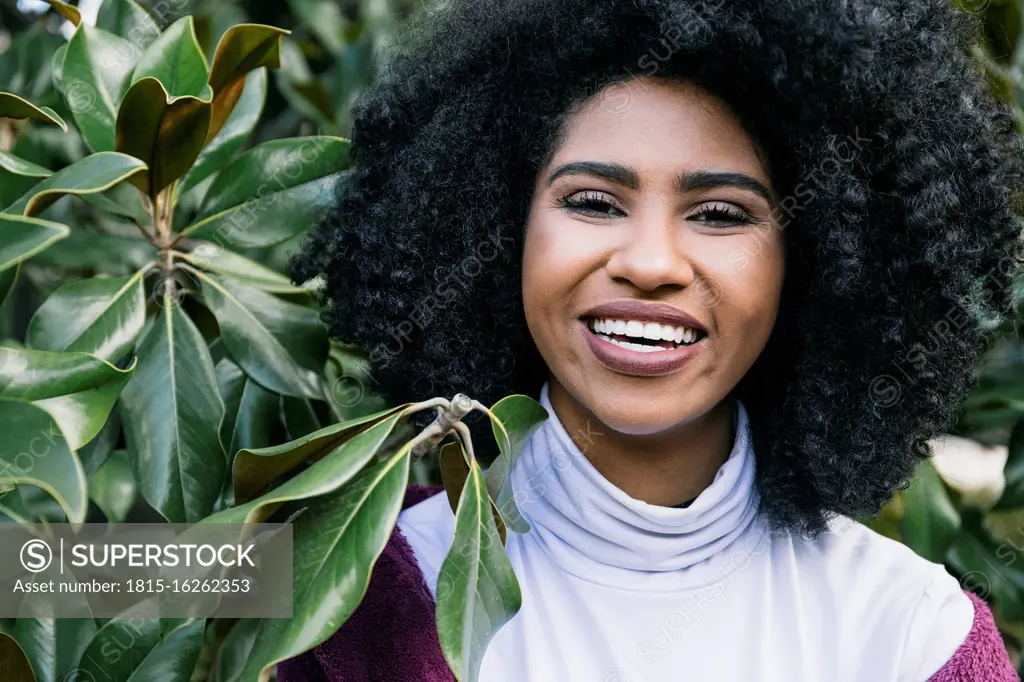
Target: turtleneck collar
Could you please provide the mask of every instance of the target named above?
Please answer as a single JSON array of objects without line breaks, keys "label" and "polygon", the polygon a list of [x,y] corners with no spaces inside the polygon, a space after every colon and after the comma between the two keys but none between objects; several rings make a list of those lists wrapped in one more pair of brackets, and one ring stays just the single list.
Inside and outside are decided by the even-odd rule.
[{"label": "turtleneck collar", "polygon": [[757,498],[754,486],[755,464],[746,409],[740,401],[736,401],[734,445],[729,456],[717,472],[712,483],[686,507],[656,506],[634,498],[606,479],[575,444],[556,415],[549,399],[549,385],[545,382],[538,399],[550,415],[527,442],[512,468],[512,484],[520,510],[532,528],[529,533],[555,563],[578,577],[606,585],[649,589],[674,589],[708,581],[705,572],[686,570],[710,559],[737,541],[757,517]]}]

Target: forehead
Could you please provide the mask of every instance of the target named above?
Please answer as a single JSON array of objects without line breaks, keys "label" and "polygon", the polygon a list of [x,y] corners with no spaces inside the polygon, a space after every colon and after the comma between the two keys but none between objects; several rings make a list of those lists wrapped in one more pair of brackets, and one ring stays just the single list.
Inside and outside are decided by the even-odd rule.
[{"label": "forehead", "polygon": [[760,179],[767,185],[769,180],[751,137],[725,102],[695,84],[648,77],[642,77],[614,84],[590,98],[568,117],[560,143],[552,158],[552,165],[574,159],[615,161],[635,168],[642,174],[674,174],[688,168],[716,168],[746,173]]}]

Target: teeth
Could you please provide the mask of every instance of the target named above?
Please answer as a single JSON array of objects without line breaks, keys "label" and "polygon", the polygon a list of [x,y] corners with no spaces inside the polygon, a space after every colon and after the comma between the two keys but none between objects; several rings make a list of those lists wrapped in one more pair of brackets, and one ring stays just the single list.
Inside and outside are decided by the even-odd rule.
[{"label": "teeth", "polygon": [[669,350],[658,346],[653,346],[620,341],[603,334],[597,334],[598,337],[611,343],[634,351],[648,353]]},{"label": "teeth", "polygon": [[[695,341],[698,336],[697,330],[680,326],[666,325],[655,323],[646,323],[635,320],[590,319],[589,325],[592,330],[598,333],[608,335],[614,334],[657,341],[668,341],[678,344],[682,343],[689,344]],[[629,344],[623,347],[636,346],[640,345],[646,353],[652,346],[641,344],[630,344],[623,342],[618,345]]]}]

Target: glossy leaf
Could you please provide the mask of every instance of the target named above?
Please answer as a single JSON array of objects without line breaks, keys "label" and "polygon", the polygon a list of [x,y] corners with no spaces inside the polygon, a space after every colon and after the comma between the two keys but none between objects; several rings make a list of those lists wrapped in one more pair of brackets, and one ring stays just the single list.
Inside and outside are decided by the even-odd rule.
[{"label": "glossy leaf", "polygon": [[133,368],[122,370],[94,356],[84,353],[61,353],[0,347],[0,398],[32,404],[50,414],[57,423],[71,450],[77,450],[97,435],[103,426],[120,392],[131,377]]},{"label": "glossy leaf", "polygon": [[204,299],[220,325],[221,337],[232,358],[251,377],[271,391],[299,397],[324,398],[319,376],[326,361],[328,346],[326,331],[315,310],[282,301],[258,290],[226,279],[219,279],[197,272],[197,277],[201,282]]},{"label": "glossy leaf", "polygon": [[237,365],[226,359],[217,363],[216,370],[220,393],[225,404],[225,415],[220,432],[221,441],[228,455],[229,462],[238,451],[244,448],[255,449],[271,446],[276,431],[275,427],[279,421],[278,395],[267,390],[247,376]]},{"label": "glossy leaf", "polygon": [[270,26],[255,24],[239,24],[228,29],[218,43],[210,73],[209,82],[214,92],[214,111],[208,139],[212,139],[221,130],[239,99],[248,73],[261,67],[276,68],[280,67],[279,54],[281,37],[290,33],[286,30]]},{"label": "glossy leaf", "polygon": [[241,449],[235,456],[233,466],[233,476],[236,499],[242,501],[248,500],[276,479],[292,470],[303,462],[320,460],[339,448],[346,441],[375,423],[398,412],[402,407],[393,407],[374,414],[326,427],[287,443],[259,449]]},{"label": "glossy leaf", "polygon": [[312,31],[324,46],[333,54],[340,57],[347,45],[345,35],[349,28],[349,23],[338,4],[332,0],[289,0],[288,4],[297,18]]},{"label": "glossy leaf", "polygon": [[186,173],[198,157],[204,145],[211,112],[210,102],[187,95],[171,99],[161,82],[152,77],[145,77],[134,82],[125,95],[116,120],[116,149],[144,161],[149,171],[134,176],[131,181],[143,192],[152,197],[169,184]]},{"label": "glossy leaf", "polygon": [[67,226],[41,219],[0,214],[0,274],[8,270],[13,271],[23,261],[46,249],[55,242],[66,237],[71,232]]},{"label": "glossy leaf", "polygon": [[159,642],[159,620],[155,615],[158,611],[158,605],[150,599],[135,604],[117,617],[108,621],[98,629],[88,644],[80,660],[81,679],[108,682],[129,682],[132,674],[140,666],[147,656]]},{"label": "glossy leaf", "polygon": [[194,250],[184,255],[184,259],[200,268],[265,292],[279,294],[295,294],[308,293],[308,290],[296,287],[289,278],[266,267],[257,262],[221,248],[209,242],[201,242]]},{"label": "glossy leaf", "polygon": [[523,603],[520,588],[495,525],[483,475],[478,462],[474,460],[457,508],[454,541],[442,565],[438,577],[436,621],[442,652],[459,682],[474,682],[478,679],[480,664],[488,644],[499,629],[516,615]]},{"label": "glossy leaf", "polygon": [[145,171],[146,167],[144,162],[134,157],[116,152],[100,152],[86,157],[44,179],[5,210],[5,214],[22,214],[28,216],[35,216],[49,206],[62,196],[69,194],[79,196],[107,191],[117,184]]},{"label": "glossy leaf", "polygon": [[[51,607],[46,602],[52,603],[51,595],[44,595],[36,602],[34,594],[29,594],[21,605],[19,617],[15,624],[15,635],[33,666],[37,682],[69,682],[76,678],[71,675],[77,667],[77,662],[96,631],[96,625],[91,617],[75,618],[51,618],[31,617],[25,614],[35,612],[38,607],[51,613]],[[84,615],[91,615],[84,594],[68,594],[62,601],[62,607],[79,611]]]},{"label": "glossy leaf", "polygon": [[393,414],[354,435],[314,464],[267,493],[258,498],[203,519],[203,523],[237,523],[262,521],[268,513],[287,501],[314,498],[332,493],[349,481],[371,461],[391,434],[400,418],[400,414]]},{"label": "glossy leaf", "polygon": [[[457,511],[458,503],[471,470],[469,456],[460,439],[446,444],[440,448],[438,465],[442,478],[444,489],[453,513]],[[506,544],[507,530],[505,522],[492,498],[491,503],[492,515],[502,544]]]},{"label": "glossy leaf", "polygon": [[134,44],[144,49],[150,45],[160,34],[160,28],[148,12],[134,0],[103,0],[97,15],[95,26],[116,35],[124,37]]},{"label": "glossy leaf", "polygon": [[0,271],[0,307],[4,304],[11,291],[12,291],[20,272],[20,265]]},{"label": "glossy leaf", "polygon": [[547,412],[539,402],[525,395],[511,395],[500,400],[490,408],[492,431],[499,446],[500,455],[488,468],[485,479],[488,490],[507,525],[518,533],[527,533],[531,527],[519,510],[512,490],[510,477],[505,473],[510,471],[525,444],[548,416]]},{"label": "glossy leaf", "polygon": [[57,0],[44,0],[64,18],[72,23],[76,28],[81,22],[81,15],[78,8],[68,3]]},{"label": "glossy leaf", "polygon": [[62,76],[62,69],[63,61],[67,45],[66,43],[59,46],[54,52],[51,59],[51,80],[54,87],[59,93],[63,94],[64,90]]},{"label": "glossy leaf", "polygon": [[1012,428],[1008,444],[1008,457],[1004,470],[1006,486],[997,506],[998,509],[1013,509],[1024,507],[1024,419],[1020,419]]},{"label": "glossy leaf", "polygon": [[36,682],[29,659],[16,640],[0,630],[0,678],[8,682]]},{"label": "glossy leaf", "polygon": [[409,456],[407,447],[362,473],[338,495],[322,498],[310,506],[295,523],[293,587],[295,617],[291,619],[264,619],[256,636],[250,657],[243,672],[242,679],[256,679],[258,674],[272,665],[308,650],[325,640],[349,618],[365,595],[373,567],[382,552],[396,522],[408,482]]},{"label": "glossy leaf", "polygon": [[186,624],[172,631],[150,650],[146,657],[131,676],[130,682],[187,682],[191,680],[202,650],[205,619],[200,619]]},{"label": "glossy leaf", "polygon": [[87,478],[89,497],[104,513],[109,521],[120,523],[124,522],[137,497],[137,489],[126,452],[120,449],[112,453],[98,470]]},{"label": "glossy leaf", "polygon": [[132,183],[133,178],[145,176],[141,173],[128,181],[119,183],[101,193],[82,195],[84,201],[95,206],[105,212],[127,218],[151,231],[152,220],[143,202],[143,196]]},{"label": "glossy leaf", "polygon": [[178,192],[184,194],[211,175],[224,167],[254,129],[262,113],[267,94],[267,72],[265,68],[259,68],[249,73],[245,80],[243,89],[239,99],[218,133],[206,144],[195,163],[182,180]]},{"label": "glossy leaf", "polygon": [[288,439],[294,440],[318,431],[323,428],[323,424],[314,407],[314,401],[304,398],[297,398],[286,396],[280,396],[280,413],[283,418]]},{"label": "glossy leaf", "polygon": [[87,509],[86,477],[78,459],[51,416],[39,407],[31,404],[0,399],[0,432],[5,435],[0,441],[0,483],[17,485],[24,484],[41,488],[56,501],[72,523],[78,524],[84,522]]},{"label": "glossy leaf", "polygon": [[52,171],[6,152],[0,150],[0,212],[4,211],[6,208],[43,179],[52,175]]},{"label": "glossy leaf", "polygon": [[961,576],[961,583],[965,589],[976,590],[995,603],[997,613],[1003,618],[1014,620],[1024,620],[1024,558],[1014,545],[997,541],[983,526],[977,513],[965,513],[963,517],[963,532],[959,533],[946,558],[946,562]]},{"label": "glossy leaf", "polygon": [[237,620],[224,639],[217,653],[215,682],[239,682],[246,662],[250,657],[254,641],[261,623],[260,619],[249,619]]},{"label": "glossy leaf", "polygon": [[221,246],[240,248],[271,246],[293,237],[307,229],[314,217],[329,207],[333,199],[330,189],[338,173],[348,166],[348,141],[341,138],[316,136],[274,140],[250,149],[229,163],[218,175],[206,192],[195,223],[182,231],[190,236],[210,240]]},{"label": "glossy leaf", "polygon": [[67,132],[67,125],[59,115],[48,107],[34,105],[18,95],[6,92],[0,92],[0,118],[25,119],[33,119],[55,124],[61,127],[63,131]]},{"label": "glossy leaf", "polygon": [[78,456],[87,477],[95,473],[106,461],[113,452],[119,441],[122,433],[119,406],[115,405],[98,435],[78,450]]},{"label": "glossy leaf", "polygon": [[217,387],[213,363],[206,344],[196,327],[171,297],[165,296],[152,326],[145,331],[138,347],[139,363],[135,376],[122,393],[121,408],[127,449],[141,495],[170,522],[194,522],[209,514],[221,488],[227,464],[218,435],[224,409]]},{"label": "glossy leaf", "polygon": [[211,93],[207,84],[209,70],[195,33],[194,20],[190,14],[177,20],[165,29],[163,33],[149,45],[139,59],[132,76],[133,84],[146,77],[152,77],[160,82],[172,100],[186,95],[209,101]]},{"label": "glossy leaf", "polygon": [[82,135],[95,152],[110,151],[115,148],[115,123],[118,106],[129,84],[132,72],[141,53],[140,49],[130,42],[101,28],[94,28],[82,23],[68,42],[61,68],[61,76],[65,100]]},{"label": "glossy leaf", "polygon": [[132,348],[143,327],[146,303],[143,282],[143,271],[138,271],[134,275],[123,277],[95,278],[73,281],[62,286],[47,299],[31,319],[26,336],[26,345],[30,348],[53,351],[75,351],[89,353],[114,363]]},{"label": "glossy leaf", "polygon": [[905,507],[901,522],[902,535],[904,542],[918,554],[934,562],[941,563],[960,528],[960,516],[950,499],[941,479],[930,461],[924,461],[919,468],[917,477],[905,494]]}]

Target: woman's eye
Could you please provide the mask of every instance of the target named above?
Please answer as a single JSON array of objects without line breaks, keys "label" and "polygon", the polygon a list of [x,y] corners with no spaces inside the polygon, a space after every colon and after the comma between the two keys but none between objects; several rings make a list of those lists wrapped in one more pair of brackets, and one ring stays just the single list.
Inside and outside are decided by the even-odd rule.
[{"label": "woman's eye", "polygon": [[722,203],[713,203],[703,207],[696,213],[691,215],[691,219],[712,227],[730,227],[748,224],[754,221],[748,213],[730,204]]},{"label": "woman's eye", "polygon": [[580,192],[575,194],[564,196],[559,199],[559,206],[571,211],[591,215],[605,216],[616,215],[623,215],[622,211],[602,193],[594,192]]}]

